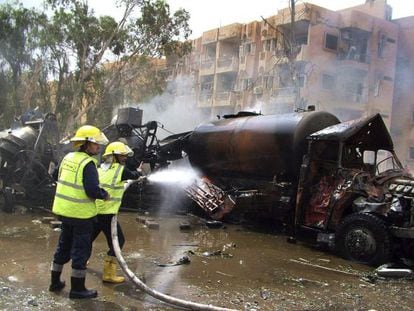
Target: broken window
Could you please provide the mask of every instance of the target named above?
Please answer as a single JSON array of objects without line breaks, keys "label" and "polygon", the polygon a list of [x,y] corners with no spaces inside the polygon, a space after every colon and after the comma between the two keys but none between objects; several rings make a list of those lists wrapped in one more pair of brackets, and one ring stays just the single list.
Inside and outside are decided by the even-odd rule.
[{"label": "broken window", "polygon": [[346,167],[351,168],[351,167],[355,168],[359,168],[362,167],[363,163],[363,149],[362,151],[359,147],[353,146],[347,146],[343,149],[342,160],[342,164]]},{"label": "broken window", "polygon": [[377,51],[378,55],[378,57],[383,57],[383,55],[385,47],[386,41],[386,37],[383,33],[379,32],[378,45]]},{"label": "broken window", "polygon": [[338,59],[346,59],[353,60],[366,63],[370,62],[368,46],[368,42],[370,37],[370,33],[360,29],[356,28],[346,28],[341,30],[341,41],[338,47]]},{"label": "broken window", "polygon": [[271,51],[275,50],[276,46],[276,39],[274,38],[272,39],[268,39],[264,41],[263,50],[266,51]]},{"label": "broken window", "polygon": [[255,54],[256,44],[254,43],[248,43],[244,45],[244,51],[245,55],[251,54],[251,55]]},{"label": "broken window", "polygon": [[327,33],[326,32],[325,39],[325,48],[331,50],[335,50],[335,52],[338,48],[338,36]]},{"label": "broken window", "polygon": [[215,59],[216,55],[216,45],[214,44],[204,45],[205,58],[208,59]]},{"label": "broken window", "polygon": [[335,77],[335,76],[327,74],[323,74],[322,77],[322,88],[326,90],[331,90],[335,88],[335,82],[336,84]]}]

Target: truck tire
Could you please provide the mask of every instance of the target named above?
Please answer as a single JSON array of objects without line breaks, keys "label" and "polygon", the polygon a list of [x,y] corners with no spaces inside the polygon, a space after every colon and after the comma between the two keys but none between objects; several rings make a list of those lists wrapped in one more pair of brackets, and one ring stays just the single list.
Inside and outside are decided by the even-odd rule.
[{"label": "truck tire", "polygon": [[378,265],[386,262],[390,259],[391,251],[391,237],[384,221],[375,215],[366,213],[354,213],[344,218],[337,228],[335,236],[335,243],[337,252],[346,259],[365,264],[372,265]]}]

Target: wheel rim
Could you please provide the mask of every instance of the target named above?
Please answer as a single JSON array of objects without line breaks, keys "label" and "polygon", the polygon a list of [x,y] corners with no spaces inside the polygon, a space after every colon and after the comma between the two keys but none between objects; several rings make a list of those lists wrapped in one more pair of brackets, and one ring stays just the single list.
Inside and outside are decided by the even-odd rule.
[{"label": "wheel rim", "polygon": [[375,239],[373,235],[369,230],[359,228],[353,230],[348,233],[345,239],[345,246],[348,253],[353,259],[361,261],[370,259],[376,253],[377,245]]}]

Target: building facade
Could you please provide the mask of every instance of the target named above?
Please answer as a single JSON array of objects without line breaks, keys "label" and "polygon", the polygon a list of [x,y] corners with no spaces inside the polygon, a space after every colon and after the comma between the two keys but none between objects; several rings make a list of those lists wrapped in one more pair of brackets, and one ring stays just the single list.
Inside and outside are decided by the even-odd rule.
[{"label": "building facade", "polygon": [[248,110],[270,114],[305,109],[309,106],[334,113],[343,121],[377,113],[381,113],[395,140],[398,153],[403,163],[414,170],[414,103],[409,102],[414,94],[413,63],[410,58],[414,53],[414,17],[393,20],[391,7],[383,0],[368,0],[360,5],[335,12],[309,3],[297,5],[292,19],[291,8],[285,8],[262,20],[243,24],[232,24],[204,32],[202,36],[192,41],[193,49],[191,54],[180,60],[170,64],[172,78],[182,75],[190,76],[195,84],[188,94],[180,94],[193,98],[198,108],[208,116],[212,116]]}]

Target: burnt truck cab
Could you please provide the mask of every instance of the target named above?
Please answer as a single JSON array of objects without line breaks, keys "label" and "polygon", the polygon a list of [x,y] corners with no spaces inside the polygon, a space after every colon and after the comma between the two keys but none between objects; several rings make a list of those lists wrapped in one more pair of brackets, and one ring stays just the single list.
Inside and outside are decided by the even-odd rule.
[{"label": "burnt truck cab", "polygon": [[414,257],[414,179],[402,166],[395,153],[391,137],[380,115],[378,114],[371,117],[340,123],[323,129],[308,136],[308,151],[303,157],[297,189],[294,225],[297,237],[305,239],[311,237],[319,243],[325,243],[333,247],[345,258],[358,262],[375,265],[385,262],[391,258],[391,254],[398,254],[404,257]]}]

